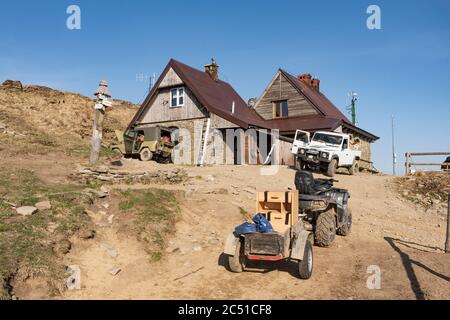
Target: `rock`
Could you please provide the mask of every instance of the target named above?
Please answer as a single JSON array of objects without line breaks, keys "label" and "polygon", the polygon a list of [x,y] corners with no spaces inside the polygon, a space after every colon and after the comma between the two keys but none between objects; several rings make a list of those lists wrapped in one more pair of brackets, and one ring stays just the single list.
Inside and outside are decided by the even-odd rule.
[{"label": "rock", "polygon": [[21,82],[19,81],[9,80],[7,80],[3,82],[2,85],[3,86],[8,88],[11,89],[23,90],[23,86]]},{"label": "rock", "polygon": [[110,206],[110,204],[108,203],[103,203],[101,206],[106,209],[108,209]]},{"label": "rock", "polygon": [[82,239],[86,240],[93,239],[95,237],[96,233],[96,231],[91,229],[84,229],[86,230],[81,230],[79,233],[79,237]]},{"label": "rock", "polygon": [[113,222],[114,215],[110,215],[110,217],[109,215],[107,219],[108,223],[112,224]]},{"label": "rock", "polygon": [[210,175],[207,175],[205,178],[206,181],[211,182],[215,180],[214,176]]},{"label": "rock", "polygon": [[111,190],[110,189],[110,188],[104,185],[103,185],[100,187],[100,191],[104,193],[109,194]]},{"label": "rock", "polygon": [[107,194],[105,192],[101,191],[96,191],[96,196],[99,198],[103,198],[107,197]]},{"label": "rock", "polygon": [[197,245],[194,245],[192,249],[194,250],[192,251],[199,252],[203,250],[203,249],[200,245],[196,244]]},{"label": "rock", "polygon": [[47,200],[48,201],[42,201],[35,204],[35,206],[39,211],[50,210],[52,208],[51,203],[51,202]]},{"label": "rock", "polygon": [[26,216],[30,216],[34,214],[38,211],[38,208],[31,206],[25,206],[17,208],[16,207],[16,211],[19,215]]},{"label": "rock", "polygon": [[102,165],[97,167],[93,170],[96,172],[103,174],[109,173],[109,167],[104,165]]},{"label": "rock", "polygon": [[112,181],[113,179],[113,177],[112,176],[104,175],[100,175],[96,178],[102,181]]},{"label": "rock", "polygon": [[71,242],[66,239],[64,239],[60,241],[53,247],[54,252],[58,254],[64,255],[70,252],[72,246]]},{"label": "rock", "polygon": [[119,268],[113,268],[108,272],[113,276],[115,276],[121,272],[121,269]]}]

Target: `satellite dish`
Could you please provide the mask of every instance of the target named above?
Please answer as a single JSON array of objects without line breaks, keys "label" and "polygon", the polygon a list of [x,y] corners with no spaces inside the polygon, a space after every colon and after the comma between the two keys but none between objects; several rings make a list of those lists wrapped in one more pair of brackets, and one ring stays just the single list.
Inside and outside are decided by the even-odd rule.
[{"label": "satellite dish", "polygon": [[254,108],[256,104],[257,100],[257,98],[251,98],[249,99],[247,104],[249,108]]}]

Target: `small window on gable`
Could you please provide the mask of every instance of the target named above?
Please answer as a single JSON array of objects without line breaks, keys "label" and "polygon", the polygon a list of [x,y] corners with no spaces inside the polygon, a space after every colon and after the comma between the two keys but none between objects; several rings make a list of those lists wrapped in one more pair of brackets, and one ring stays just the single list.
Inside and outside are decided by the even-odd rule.
[{"label": "small window on gable", "polygon": [[171,107],[180,107],[184,106],[184,88],[182,87],[178,88],[171,89]]},{"label": "small window on gable", "polygon": [[282,100],[284,101],[279,101],[273,102],[274,106],[274,119],[285,118],[286,118],[289,116],[288,107],[288,101],[286,100]]}]

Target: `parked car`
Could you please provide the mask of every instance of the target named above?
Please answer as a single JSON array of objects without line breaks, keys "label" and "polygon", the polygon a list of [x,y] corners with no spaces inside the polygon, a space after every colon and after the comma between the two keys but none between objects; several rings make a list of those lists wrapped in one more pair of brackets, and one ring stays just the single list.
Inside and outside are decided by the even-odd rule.
[{"label": "parked car", "polygon": [[172,141],[171,133],[172,133],[170,129],[164,127],[156,126],[154,127],[147,127],[140,129],[131,129],[126,132],[116,131],[116,135],[119,143],[110,146],[111,150],[119,152],[123,155],[128,156],[135,155],[139,155],[140,160],[144,161],[157,160],[164,163],[170,162],[172,152],[177,142]]},{"label": "parked car", "polygon": [[350,149],[350,135],[346,134],[331,132],[319,131],[315,132],[310,142],[308,133],[298,130],[293,143],[292,153],[296,155],[296,169],[301,170],[308,169],[322,171],[328,176],[333,177],[338,167],[343,167],[348,168],[349,173],[352,175],[359,172],[359,161],[361,157],[361,151]]}]

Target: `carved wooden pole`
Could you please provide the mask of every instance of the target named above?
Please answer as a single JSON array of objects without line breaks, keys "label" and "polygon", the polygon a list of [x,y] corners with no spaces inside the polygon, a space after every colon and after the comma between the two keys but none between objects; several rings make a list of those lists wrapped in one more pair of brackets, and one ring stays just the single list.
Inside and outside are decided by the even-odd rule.
[{"label": "carved wooden pole", "polygon": [[445,251],[446,253],[450,253],[450,193],[448,196],[448,207],[447,224],[446,240],[445,247]]},{"label": "carved wooden pole", "polygon": [[95,112],[94,117],[93,132],[91,144],[90,163],[92,166],[97,162],[99,158],[102,140],[103,130],[103,123],[105,115],[105,110],[107,107],[111,107],[111,101],[109,100],[110,96],[108,86],[106,81],[103,79],[94,95],[98,98],[94,107]]}]

